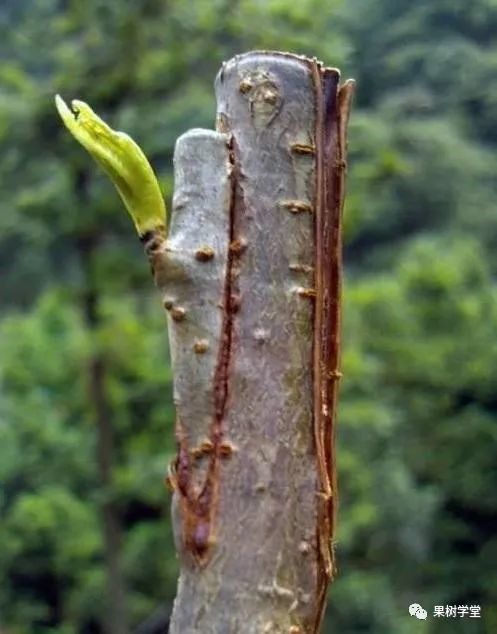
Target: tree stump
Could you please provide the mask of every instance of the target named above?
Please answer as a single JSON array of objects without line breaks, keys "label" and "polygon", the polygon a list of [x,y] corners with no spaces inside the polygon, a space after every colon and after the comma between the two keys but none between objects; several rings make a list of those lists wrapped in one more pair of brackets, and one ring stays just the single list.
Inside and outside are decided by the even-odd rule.
[{"label": "tree stump", "polygon": [[145,241],[168,317],[177,421],[178,454],[168,478],[173,490],[173,519],[181,572],[170,628],[173,634],[299,634],[319,632],[328,585],[335,569],[332,541],[337,507],[335,451],[335,412],[339,375],[341,247],[341,214],[343,206],[347,125],[353,82],[339,86],[339,72],[313,59],[280,53],[252,52],[225,62],[216,79],[217,131],[193,130],[178,138],[175,154],[175,192],[168,241],[147,236]]}]

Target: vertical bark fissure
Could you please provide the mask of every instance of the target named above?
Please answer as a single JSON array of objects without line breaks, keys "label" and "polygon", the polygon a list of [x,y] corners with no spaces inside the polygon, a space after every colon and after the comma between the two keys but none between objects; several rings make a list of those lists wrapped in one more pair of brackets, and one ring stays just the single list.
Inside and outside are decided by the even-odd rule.
[{"label": "vertical bark fissure", "polygon": [[310,65],[315,94],[315,163],[316,167],[315,206],[315,241],[316,251],[315,274],[315,286],[316,294],[314,316],[313,360],[313,416],[314,438],[317,459],[318,481],[320,489],[318,493],[318,521],[316,530],[318,561],[317,609],[314,631],[318,632],[324,612],[328,582],[331,572],[331,565],[329,546],[329,523],[327,507],[331,494],[323,435],[322,350],[321,336],[323,313],[322,306],[323,298],[322,289],[323,245],[322,226],[324,183],[323,162],[323,122],[324,118],[321,76],[321,68],[315,60]]},{"label": "vertical bark fissure", "polygon": [[236,304],[238,300],[235,294],[235,285],[234,264],[239,255],[235,243],[234,226],[237,182],[236,177],[233,146],[231,141],[229,154],[231,169],[231,187],[229,213],[228,238],[229,245],[222,303],[223,316],[221,330],[220,344],[214,377],[214,414],[210,434],[210,439],[214,448],[209,458],[209,464],[205,483],[200,494],[197,499],[193,501],[194,511],[199,519],[199,523],[196,527],[192,544],[198,562],[203,564],[207,563],[210,553],[208,548],[213,545],[215,540],[215,526],[218,503],[220,473],[219,468],[222,457],[222,447],[224,435],[223,424],[228,402],[230,365],[232,358],[234,316],[236,312]]},{"label": "vertical bark fissure", "polygon": [[229,231],[228,240],[229,244],[223,302],[223,317],[221,343],[214,380],[215,414],[213,423],[212,440],[219,446],[222,435],[222,421],[225,414],[228,398],[229,370],[232,348],[234,312],[234,282],[233,273],[235,256],[235,250],[233,246],[235,238],[234,233],[236,178],[234,159],[233,140],[230,144],[231,184],[229,215]]}]

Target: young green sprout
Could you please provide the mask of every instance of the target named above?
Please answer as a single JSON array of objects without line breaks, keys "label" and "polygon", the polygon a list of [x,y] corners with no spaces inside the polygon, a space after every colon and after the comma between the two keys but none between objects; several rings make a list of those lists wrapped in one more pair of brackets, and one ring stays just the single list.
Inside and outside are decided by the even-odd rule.
[{"label": "young green sprout", "polygon": [[59,95],[55,95],[55,101],[57,109],[65,125],[71,133],[100,165],[108,175],[115,186],[141,237],[153,231],[165,232],[166,210],[164,200],[157,179],[149,162],[141,149],[127,134],[111,129],[84,101],[72,100],[70,109]]}]

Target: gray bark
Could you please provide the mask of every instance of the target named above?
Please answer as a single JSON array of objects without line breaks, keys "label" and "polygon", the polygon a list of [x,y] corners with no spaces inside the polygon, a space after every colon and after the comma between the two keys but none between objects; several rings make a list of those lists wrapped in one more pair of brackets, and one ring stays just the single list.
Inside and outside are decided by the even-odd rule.
[{"label": "gray bark", "polygon": [[216,80],[217,132],[192,130],[178,140],[175,156],[175,194],[169,238],[146,236],[146,245],[168,315],[177,415],[178,455],[170,475],[173,497],[173,520],[182,569],[170,629],[173,634],[301,634],[319,631],[328,584],[335,566],[330,543],[334,529],[337,499],[334,450],[336,388],[339,377],[339,306],[341,249],[340,228],[345,162],[345,134],[352,84],[339,88],[339,71],[324,68],[318,61],[285,54],[260,52],[238,56],[223,66]]}]

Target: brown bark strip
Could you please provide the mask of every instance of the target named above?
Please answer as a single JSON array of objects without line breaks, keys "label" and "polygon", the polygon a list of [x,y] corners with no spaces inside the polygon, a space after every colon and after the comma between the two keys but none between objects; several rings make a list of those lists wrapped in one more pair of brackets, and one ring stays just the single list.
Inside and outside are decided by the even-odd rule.
[{"label": "brown bark strip", "polygon": [[[337,181],[338,136],[337,113],[337,94],[339,75],[337,71],[325,68],[322,72],[322,80],[324,104],[324,139],[323,148],[324,176],[323,211],[319,230],[322,234],[322,251],[318,250],[317,255],[322,276],[321,283],[322,310],[321,331],[316,330],[315,334],[320,340],[320,375],[319,379],[321,396],[321,433],[326,457],[327,473],[330,497],[327,501],[328,541],[333,538],[338,504],[338,491],[336,485],[336,467],[332,440],[334,436],[336,401],[336,381],[331,381],[329,371],[338,372],[340,336],[339,328],[341,263],[340,240],[340,193]],[[335,572],[334,550],[331,547],[329,564],[331,577]]]},{"label": "brown bark strip", "polygon": [[330,162],[330,168],[334,177],[333,215],[335,220],[334,234],[335,252],[335,257],[332,261],[333,272],[335,285],[333,289],[335,300],[333,315],[333,328],[332,332],[336,333],[336,339],[332,347],[328,367],[329,391],[329,401],[332,406],[332,426],[329,439],[331,450],[330,456],[331,466],[331,484],[334,495],[331,523],[331,540],[334,536],[337,522],[338,502],[338,490],[336,460],[336,427],[335,420],[339,382],[342,377],[340,370],[341,364],[341,348],[340,344],[341,328],[341,302],[343,269],[342,264],[342,224],[345,195],[347,160],[347,129],[355,86],[354,80],[348,80],[343,85],[338,87],[337,100],[337,116],[336,163]]},{"label": "brown bark strip", "polygon": [[313,373],[314,409],[313,421],[319,483],[320,489],[318,493],[318,514],[317,535],[319,563],[318,568],[318,591],[316,619],[314,631],[318,632],[324,612],[328,582],[332,572],[332,563],[329,545],[330,534],[329,503],[331,496],[331,485],[329,477],[329,469],[323,435],[323,427],[326,423],[323,408],[323,387],[322,376],[323,372],[322,345],[321,340],[323,325],[323,232],[324,199],[325,195],[324,150],[324,103],[320,67],[314,59],[311,66],[311,70],[315,94],[316,120],[315,130],[316,160],[315,219],[315,245],[316,251],[315,274],[315,283],[317,294],[315,305],[314,322]]},{"label": "brown bark strip", "polygon": [[[228,256],[224,295],[223,322],[222,328],[221,345],[214,381],[215,409],[215,416],[212,433],[215,446],[219,446],[221,433],[221,425],[225,412],[228,396],[229,370],[233,333],[233,309],[235,290],[234,262],[237,255],[231,247],[228,251]],[[230,159],[232,167],[231,180],[231,195],[229,215],[229,245],[235,243],[234,226],[236,179],[234,167],[233,139],[230,148]]]},{"label": "brown bark strip", "polygon": [[[314,430],[320,482],[318,538],[319,550],[322,562],[321,604],[324,609],[328,580],[337,572],[332,541],[335,532],[338,503],[338,491],[335,453],[336,445],[336,426],[335,422],[338,384],[340,377],[340,307],[342,264],[341,218],[344,198],[346,139],[346,129],[353,90],[353,82],[348,82],[340,90],[338,86],[339,74],[335,69],[324,68],[314,60],[311,67],[316,97],[316,219],[315,228],[316,250],[316,297],[314,331]],[[322,616],[320,614],[316,627],[317,632]]]}]

